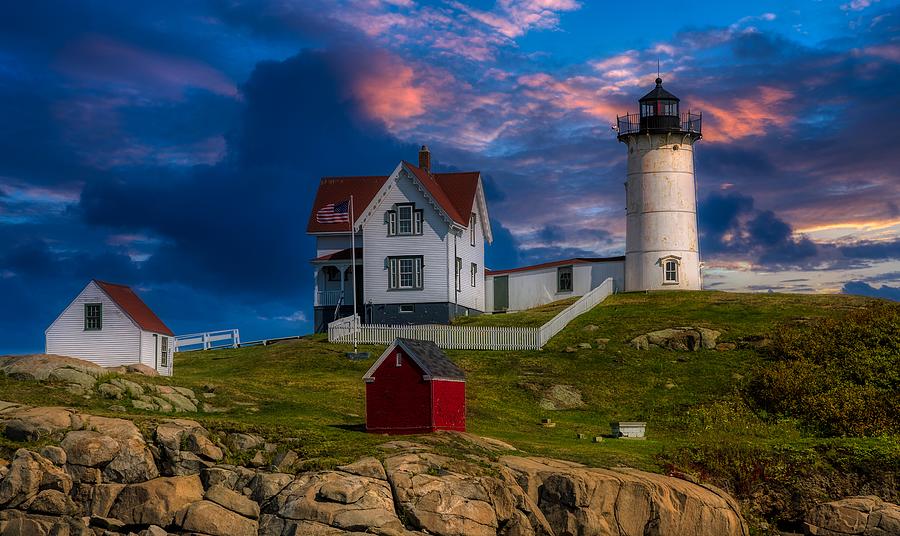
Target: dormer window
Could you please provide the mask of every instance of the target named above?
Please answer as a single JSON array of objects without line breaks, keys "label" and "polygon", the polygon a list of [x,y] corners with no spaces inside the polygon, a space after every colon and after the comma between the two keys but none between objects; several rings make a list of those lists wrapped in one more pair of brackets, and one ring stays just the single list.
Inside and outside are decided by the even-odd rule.
[{"label": "dormer window", "polygon": [[412,203],[396,204],[394,210],[387,211],[386,216],[386,222],[388,226],[388,236],[409,235],[421,235],[423,224],[423,211],[415,208],[415,204]]},{"label": "dormer window", "polygon": [[679,281],[678,275],[678,271],[679,263],[677,259],[670,258],[663,261],[664,277],[664,284],[677,284]]}]

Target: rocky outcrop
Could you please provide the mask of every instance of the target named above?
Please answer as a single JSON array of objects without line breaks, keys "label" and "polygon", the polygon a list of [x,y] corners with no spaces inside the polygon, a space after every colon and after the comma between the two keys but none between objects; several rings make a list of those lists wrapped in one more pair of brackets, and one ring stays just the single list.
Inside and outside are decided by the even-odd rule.
[{"label": "rocky outcrop", "polygon": [[[468,434],[436,434],[419,443],[397,440],[382,445],[383,460],[370,456],[333,469],[289,474],[222,463],[230,451],[245,460],[254,451],[288,459],[290,451],[265,442],[263,438],[242,433],[224,434],[223,440],[193,420],[167,419],[150,428],[148,440],[131,421],[95,416],[59,408],[31,408],[0,402],[0,422],[18,422],[36,431],[44,444],[40,453],[20,448],[7,466],[0,462],[0,534],[158,535],[167,534],[200,534],[209,536],[381,534],[393,536],[423,534],[450,536],[474,535],[545,536],[572,534],[621,535],[646,534],[746,535],[746,529],[732,498],[715,489],[664,476],[625,469],[595,469],[564,461],[498,455],[516,450],[509,444]],[[445,453],[456,451],[469,453],[455,458]]]},{"label": "rocky outcrop", "polygon": [[642,350],[653,348],[660,348],[677,351],[696,351],[700,349],[716,349],[717,340],[721,333],[715,330],[699,327],[677,327],[650,332],[632,339],[631,344],[636,348]]},{"label": "rocky outcrop", "polygon": [[848,497],[837,501],[820,504],[806,514],[805,525],[807,534],[818,536],[843,536],[848,535],[871,536],[884,536],[900,534],[900,506],[886,502],[875,496]]}]

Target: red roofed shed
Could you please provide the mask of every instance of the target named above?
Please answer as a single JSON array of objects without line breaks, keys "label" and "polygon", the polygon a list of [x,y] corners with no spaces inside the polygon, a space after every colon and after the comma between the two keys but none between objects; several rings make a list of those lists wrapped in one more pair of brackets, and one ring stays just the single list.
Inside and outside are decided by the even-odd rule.
[{"label": "red roofed shed", "polygon": [[366,428],[371,432],[394,434],[426,433],[441,430],[465,431],[466,410],[465,405],[465,374],[433,342],[398,338],[371,367],[364,377],[366,384]]}]

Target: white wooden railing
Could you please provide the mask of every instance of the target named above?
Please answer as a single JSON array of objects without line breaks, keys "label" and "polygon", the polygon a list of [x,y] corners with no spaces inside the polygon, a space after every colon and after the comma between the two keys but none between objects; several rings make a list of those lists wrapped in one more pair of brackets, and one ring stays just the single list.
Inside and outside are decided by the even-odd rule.
[{"label": "white wooden railing", "polygon": [[224,330],[200,333],[181,335],[175,337],[175,351],[180,352],[196,350],[207,350],[217,348],[238,348],[241,344],[239,330],[237,329]]},{"label": "white wooden railing", "polygon": [[591,290],[543,325],[540,327],[540,347],[542,347],[554,336],[564,329],[573,319],[590,310],[603,301],[614,292],[614,284],[612,278],[607,278],[603,283]]},{"label": "white wooden railing", "polygon": [[[315,306],[336,306],[341,299],[341,294],[345,291],[337,290],[327,290],[325,291],[316,291],[315,296]],[[343,305],[352,305],[353,301],[352,292],[348,290],[344,296]]]},{"label": "white wooden railing", "polygon": [[434,341],[439,347],[447,349],[496,350],[538,350],[575,318],[599,304],[614,291],[613,279],[609,278],[600,285],[587,293],[539,328],[533,327],[448,326],[444,325],[401,325],[361,324],[358,317],[349,316],[335,320],[328,325],[328,338],[330,342],[350,342],[356,325],[357,341],[364,344],[390,345],[397,337]]}]

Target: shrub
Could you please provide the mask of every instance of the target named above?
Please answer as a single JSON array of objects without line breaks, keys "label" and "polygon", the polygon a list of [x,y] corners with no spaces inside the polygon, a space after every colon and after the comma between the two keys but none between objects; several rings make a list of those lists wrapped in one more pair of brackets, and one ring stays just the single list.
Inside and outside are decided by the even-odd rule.
[{"label": "shrub", "polygon": [[770,350],[772,359],[756,373],[746,388],[748,399],[756,408],[773,415],[796,418],[808,428],[824,435],[855,436],[869,436],[900,433],[900,304],[878,303],[866,309],[852,313],[842,318],[817,319],[803,326],[785,326],[776,333]]}]

